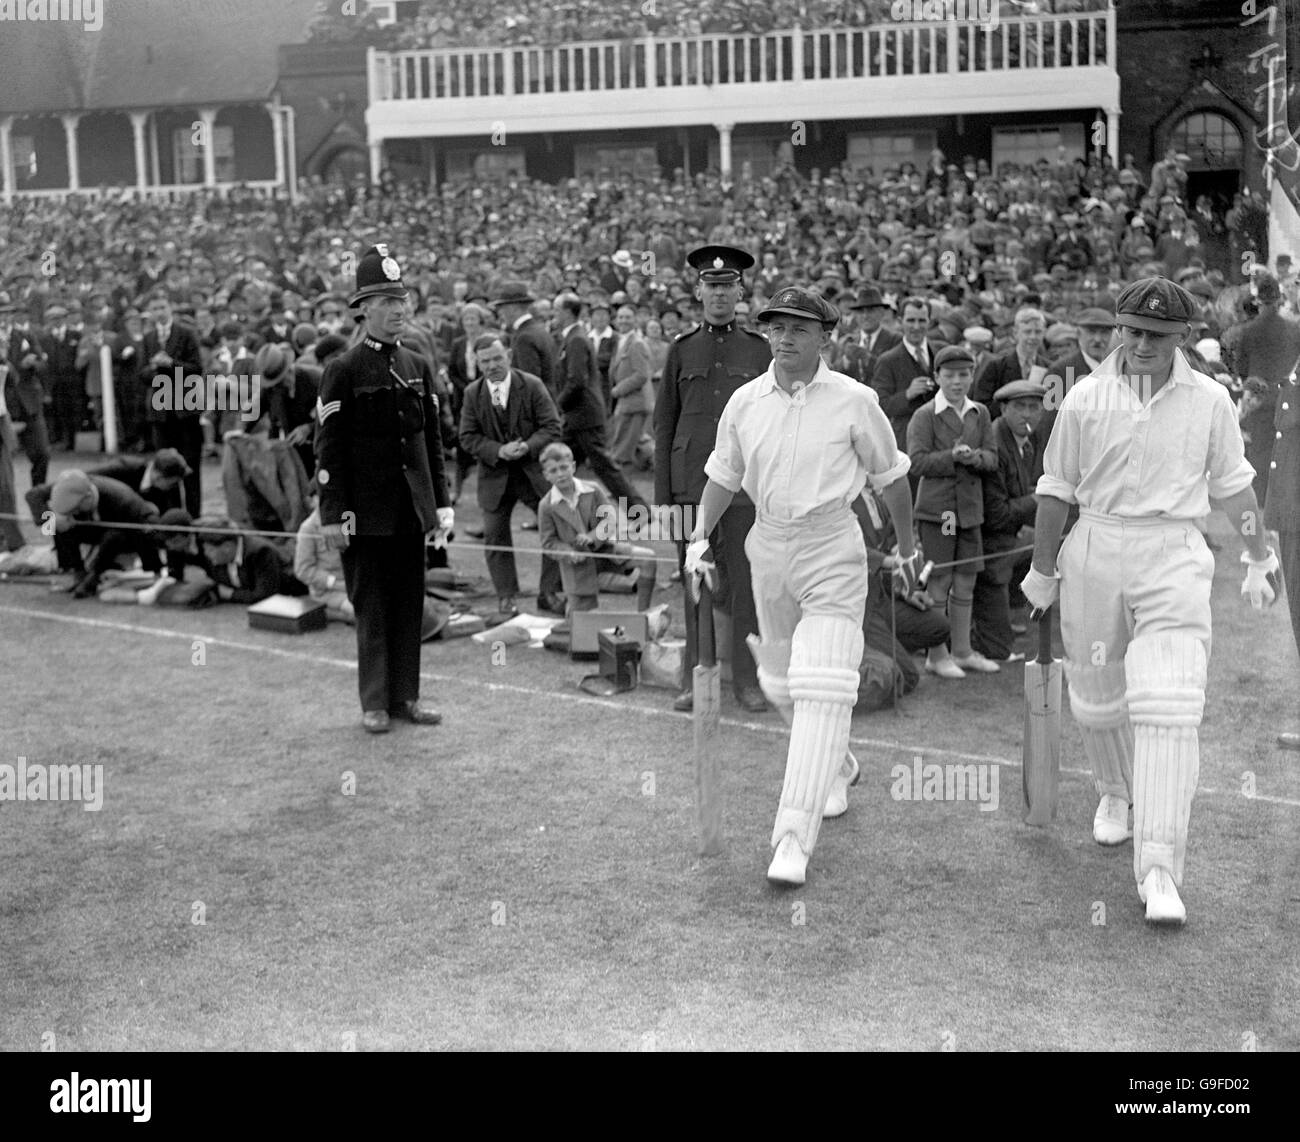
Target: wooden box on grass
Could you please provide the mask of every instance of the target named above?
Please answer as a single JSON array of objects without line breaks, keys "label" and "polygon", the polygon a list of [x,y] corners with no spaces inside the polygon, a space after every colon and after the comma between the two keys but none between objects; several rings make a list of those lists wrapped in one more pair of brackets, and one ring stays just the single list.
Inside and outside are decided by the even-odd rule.
[{"label": "wooden box on grass", "polygon": [[277,594],[249,607],[248,611],[250,627],[294,634],[298,634],[325,629],[327,622],[326,603],[303,596],[289,596]]}]

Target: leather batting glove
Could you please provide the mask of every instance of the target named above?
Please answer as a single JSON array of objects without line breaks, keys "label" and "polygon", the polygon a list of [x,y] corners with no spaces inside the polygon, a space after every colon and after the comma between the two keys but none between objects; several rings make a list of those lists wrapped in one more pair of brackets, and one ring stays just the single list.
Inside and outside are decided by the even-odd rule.
[{"label": "leather batting glove", "polygon": [[686,549],[684,565],[693,599],[698,603],[701,597],[700,580],[706,580],[711,591],[716,590],[717,581],[716,566],[707,538],[691,542]]},{"label": "leather batting glove", "polygon": [[1021,584],[1021,591],[1035,612],[1045,611],[1058,602],[1060,593],[1060,575],[1046,576],[1032,567]]},{"label": "leather batting glove", "polygon": [[1248,597],[1253,609],[1259,611],[1274,602],[1277,594],[1277,579],[1276,575],[1280,565],[1274,550],[1269,547],[1267,558],[1262,561],[1254,561],[1247,552],[1242,552],[1241,561],[1248,566],[1241,591],[1242,597]]},{"label": "leather batting glove", "polygon": [[905,558],[900,555],[898,559],[898,564],[892,569],[892,575],[894,590],[900,597],[907,598],[916,590],[919,573],[920,555],[919,551],[914,551],[912,555]]}]

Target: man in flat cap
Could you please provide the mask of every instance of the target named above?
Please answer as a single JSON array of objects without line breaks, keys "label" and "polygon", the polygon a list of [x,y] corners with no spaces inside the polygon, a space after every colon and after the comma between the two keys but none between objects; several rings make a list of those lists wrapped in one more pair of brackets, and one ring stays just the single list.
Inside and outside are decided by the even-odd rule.
[{"label": "man in flat cap", "polygon": [[[122,483],[108,477],[88,475],[79,469],[67,469],[52,483],[34,487],[25,496],[34,520],[40,527],[52,522],[59,569],[76,575],[71,591],[75,598],[86,598],[95,594],[101,575],[115,565],[119,555],[137,554],[144,570],[160,574],[162,567],[159,536],[146,528],[159,522],[159,509]],[[94,547],[88,563],[83,561],[82,544]],[[116,523],[131,524],[130,528],[113,529],[110,525]]]},{"label": "man in flat cap", "polygon": [[[1235,411],[1223,385],[1191,369],[1179,348],[1190,334],[1196,305],[1188,292],[1165,278],[1147,277],[1128,286],[1116,300],[1121,346],[1066,395],[1047,448],[1036,516],[1033,565],[1021,588],[1032,606],[1042,610],[1058,602],[1071,702],[1100,797],[1092,831],[1098,844],[1117,845],[1133,837],[1135,880],[1150,923],[1182,924],[1187,913],[1178,891],[1183,884],[1189,821],[1199,768],[1198,732],[1204,705],[1211,632],[1210,594],[1215,562],[1197,525],[1216,500],[1244,537],[1247,569],[1242,592],[1258,611],[1273,599],[1277,557],[1267,546]],[[1081,516],[1057,554],[1067,511],[1077,503]]]},{"label": "man in flat cap", "polygon": [[[699,502],[706,483],[705,462],[713,448],[722,412],[731,395],[770,366],[772,354],[763,336],[738,326],[734,314],[744,292],[742,273],[755,264],[747,252],[727,246],[701,246],[688,254],[688,263],[699,274],[694,297],[704,305],[704,319],[698,327],[674,340],[667,355],[654,414],[655,456],[655,503],[662,509],[679,509],[687,519]],[[768,708],[746,640],[758,630],[745,538],[754,524],[754,506],[746,491],[737,487],[738,494],[713,521],[718,533],[711,538],[721,576],[717,603],[730,613],[732,625],[731,661],[735,698],[749,712],[760,712]],[[674,701],[674,710],[689,711],[692,707],[691,672],[698,661],[696,617],[689,597],[686,601],[686,648],[683,666],[683,688]],[[679,564],[685,565],[686,536],[678,537]]]},{"label": "man in flat cap", "polygon": [[349,306],[365,315],[365,337],[326,366],[317,405],[316,466],[322,534],[330,548],[341,549],[346,587],[356,615],[359,688],[365,731],[387,733],[393,716],[426,726],[440,722],[442,715],[419,699],[421,626],[424,608],[425,536],[445,537],[455,523],[443,473],[443,451],[431,363],[399,344],[407,316],[407,295],[399,265],[383,243],[370,248],[360,260]]},{"label": "man in flat cap", "polygon": [[847,812],[847,788],[858,779],[859,765],[848,749],[851,713],[858,694],[868,582],[865,542],[851,506],[869,482],[879,492],[895,524],[900,551],[899,575],[905,595],[915,586],[916,568],[907,457],[898,450],[891,426],[873,390],[829,369],[821,358],[840,315],[834,306],[810,289],[781,288],[758,315],[774,354],[770,368],[735,391],[721,414],[714,449],[705,463],[707,480],[684,566],[693,586],[698,576],[713,576],[709,536],[735,496],[743,490],[755,505],[756,521],[745,542],[752,569],[759,637],[749,639],[764,692],[791,728],[784,781],[771,841],[775,851],[767,876],[775,885],[802,885],[823,819]]},{"label": "man in flat cap", "polygon": [[998,467],[984,475],[983,492],[984,519],[981,530],[985,561],[974,586],[975,649],[992,661],[1011,662],[1022,660],[1025,654],[1014,652],[1010,610],[1010,584],[1024,577],[1030,566],[1029,553],[1005,554],[1020,546],[1020,529],[1033,526],[1037,509],[1035,489],[1042,470],[1045,439],[1037,430],[1043,415],[1048,386],[1042,381],[1018,380],[1006,384],[994,394],[1003,412],[992,424]]},{"label": "man in flat cap", "polygon": [[1050,438],[1062,401],[1077,381],[1095,371],[1119,343],[1114,313],[1098,307],[1089,307],[1080,312],[1073,322],[1078,329],[1078,344],[1075,350],[1062,358],[1053,362],[1046,378],[1047,390],[1043,403],[1043,410],[1036,434],[1041,442],[1040,453]]}]

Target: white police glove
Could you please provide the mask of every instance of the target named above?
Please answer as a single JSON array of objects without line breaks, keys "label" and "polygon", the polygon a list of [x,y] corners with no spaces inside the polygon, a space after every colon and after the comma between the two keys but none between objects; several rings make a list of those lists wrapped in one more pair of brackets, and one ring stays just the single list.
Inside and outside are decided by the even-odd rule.
[{"label": "white police glove", "polygon": [[1277,583],[1276,574],[1279,569],[1279,562],[1273,549],[1269,547],[1266,559],[1262,561],[1252,559],[1248,551],[1242,553],[1241,562],[1247,565],[1246,575],[1241,590],[1241,595],[1248,598],[1253,609],[1257,611],[1274,602],[1277,593],[1276,589]]}]

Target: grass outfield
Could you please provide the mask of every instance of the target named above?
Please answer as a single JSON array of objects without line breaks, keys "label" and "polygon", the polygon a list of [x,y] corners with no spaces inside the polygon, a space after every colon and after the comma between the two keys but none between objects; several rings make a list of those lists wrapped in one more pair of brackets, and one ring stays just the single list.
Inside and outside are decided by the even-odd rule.
[{"label": "grass outfield", "polygon": [[[1216,529],[1225,543],[1215,588],[1216,633],[1185,892],[1190,918],[1185,930],[1149,930],[1132,884],[1132,845],[1102,850],[1089,837],[1094,798],[1073,720],[1066,716],[1061,821],[1041,832],[1020,824],[1021,671],[945,684],[929,678],[902,712],[855,717],[852,733],[865,770],[845,818],[825,825],[803,889],[776,891],[763,878],[786,741],[774,714],[747,719],[724,691],[725,854],[704,862],[694,855],[690,722],[656,689],[602,702],[575,689],[585,668],[547,651],[510,647],[504,666],[468,639],[424,648],[425,692],[445,709],[445,725],[368,738],[358,730],[352,631],[340,627],[298,638],[250,630],[241,607],[188,612],[81,603],[30,585],[0,586],[0,762],[104,764],[103,810],[56,803],[0,803],[0,1048],[34,1051],[52,1031],[58,1050],[559,1048],[998,1049],[1239,1050],[1248,1034],[1261,1051],[1299,1049],[1300,756],[1274,748],[1276,732],[1296,728],[1300,671],[1282,608],[1257,617],[1238,600],[1237,545]],[[923,761],[999,761],[1000,808],[891,799],[891,766]],[[1255,798],[1243,795],[1243,772],[1254,774]],[[205,639],[205,664],[194,665],[196,638]]]}]

